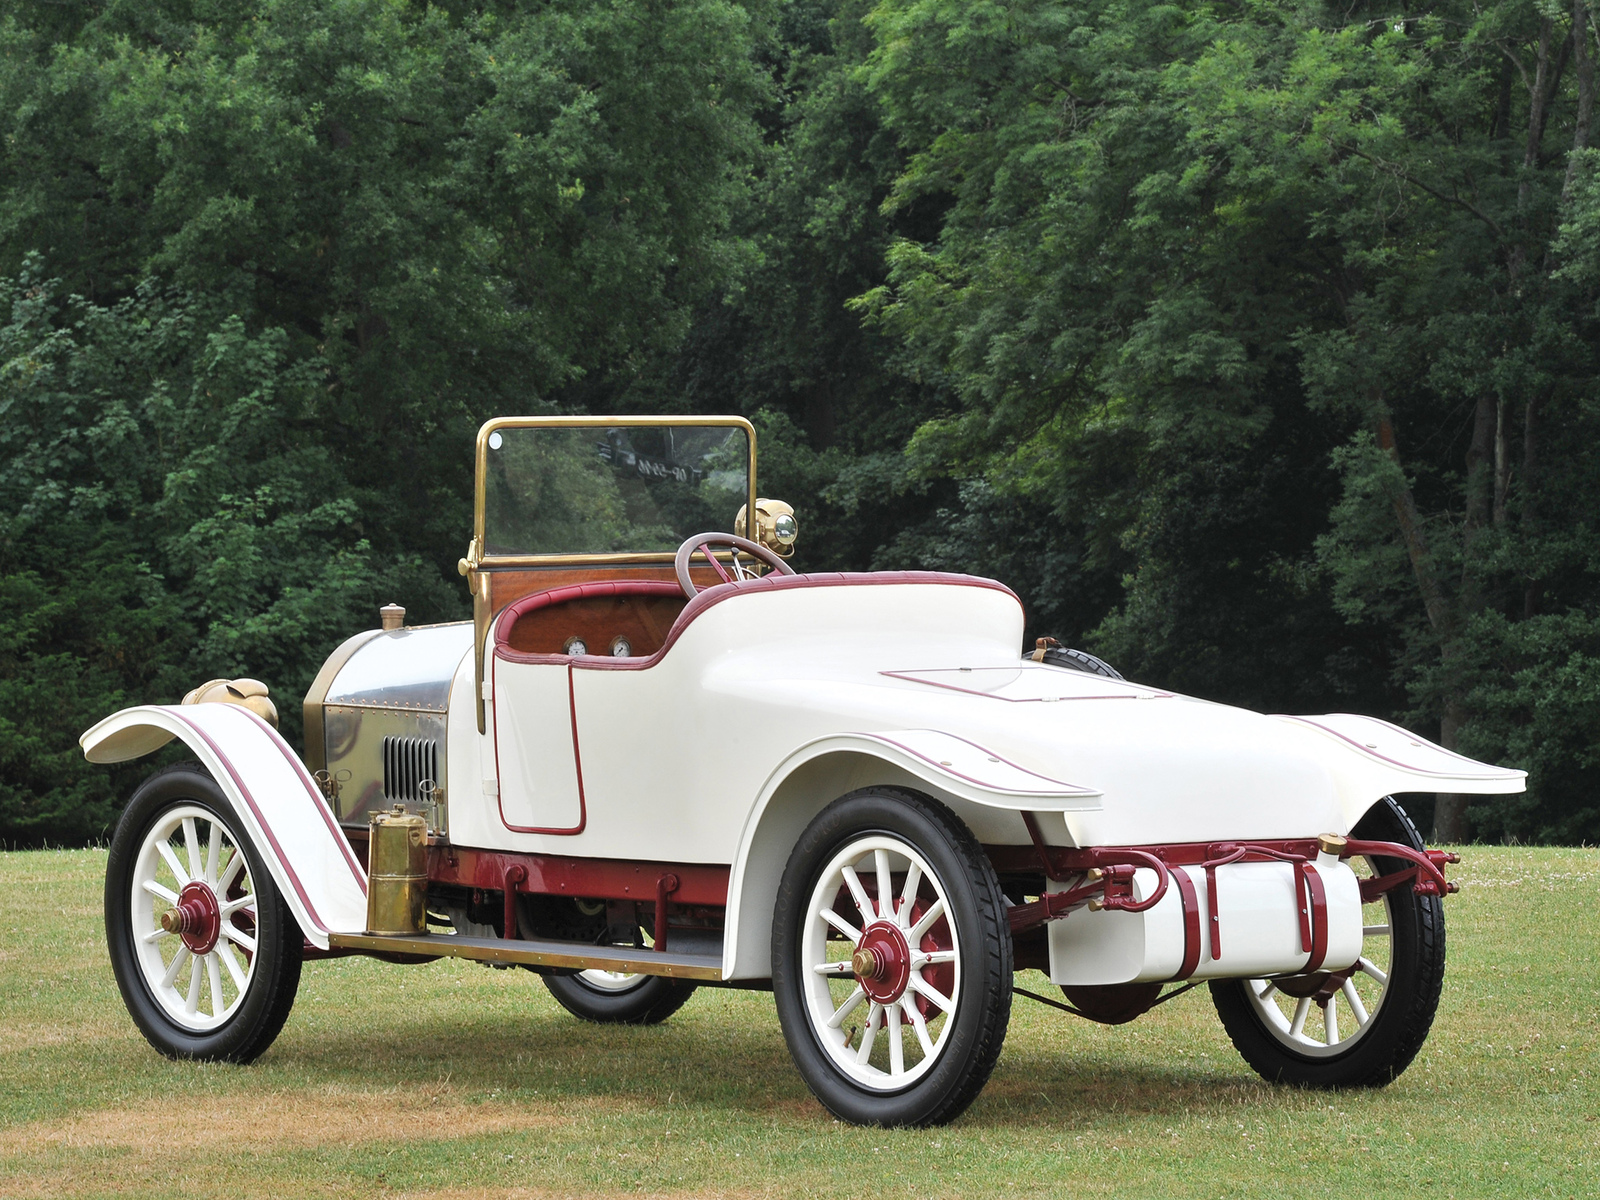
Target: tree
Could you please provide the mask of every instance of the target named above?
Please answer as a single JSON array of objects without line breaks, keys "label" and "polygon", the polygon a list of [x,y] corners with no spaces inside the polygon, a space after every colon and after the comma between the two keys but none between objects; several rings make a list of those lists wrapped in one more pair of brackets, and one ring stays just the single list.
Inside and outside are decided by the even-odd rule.
[{"label": "tree", "polygon": [[0,578],[14,602],[0,637],[0,837],[96,837],[116,804],[99,771],[87,771],[73,742],[86,724],[126,701],[175,698],[209,676],[249,673],[267,680],[292,732],[301,690],[338,638],[370,624],[373,605],[400,598],[423,620],[459,616],[466,601],[453,569],[470,530],[470,442],[487,416],[575,403],[593,379],[629,379],[680,342],[696,306],[736,278],[750,248],[730,227],[760,141],[754,115],[770,86],[753,52],[769,17],[760,3],[561,0],[545,5],[429,6],[397,0],[267,0],[235,6],[115,0],[99,5],[13,4],[0,26],[0,263],[10,315],[0,381]]},{"label": "tree", "polygon": [[[1581,678],[1593,694],[1594,541],[1581,514],[1592,499],[1594,282],[1575,265],[1589,252],[1587,144],[1593,109],[1593,32],[1584,2],[1555,15],[1528,3],[1436,7],[1417,19],[1391,19],[1386,11],[1277,4],[1178,8],[1137,2],[977,4],[884,0],[871,15],[878,46],[863,70],[909,156],[890,203],[941,191],[954,199],[937,240],[894,245],[890,284],[862,296],[863,311],[956,383],[963,411],[918,430],[917,450],[946,470],[1050,501],[1081,543],[1131,555],[1127,598],[1098,636],[1160,677],[1226,698],[1355,699],[1344,707],[1398,708],[1383,666],[1409,691],[1412,721],[1436,720],[1445,745],[1527,763],[1535,773],[1531,804],[1485,806],[1476,814],[1493,833],[1571,837],[1600,827],[1592,795],[1595,737],[1565,731],[1558,751],[1531,728],[1551,671]],[[1461,800],[1439,803],[1436,837],[1464,837]]]}]

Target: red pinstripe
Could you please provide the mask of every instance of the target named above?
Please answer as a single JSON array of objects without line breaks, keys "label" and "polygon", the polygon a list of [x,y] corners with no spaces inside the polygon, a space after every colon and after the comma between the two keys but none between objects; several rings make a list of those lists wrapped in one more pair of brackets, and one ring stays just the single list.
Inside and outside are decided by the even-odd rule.
[{"label": "red pinstripe", "polygon": [[366,877],[347,840],[332,814],[325,798],[301,760],[284,744],[281,738],[264,719],[252,711],[236,705],[229,705],[255,722],[269,735],[269,740],[292,766],[306,788],[308,796],[342,851],[344,858],[363,894],[367,892]]},{"label": "red pinstripe", "polygon": [[289,862],[253,795],[225,753],[205,729],[181,713],[173,712],[173,716],[200,736],[217,756],[233,780],[265,835],[280,864],[284,868],[312,923],[320,933],[326,934],[330,930],[322,920],[293,867]]}]

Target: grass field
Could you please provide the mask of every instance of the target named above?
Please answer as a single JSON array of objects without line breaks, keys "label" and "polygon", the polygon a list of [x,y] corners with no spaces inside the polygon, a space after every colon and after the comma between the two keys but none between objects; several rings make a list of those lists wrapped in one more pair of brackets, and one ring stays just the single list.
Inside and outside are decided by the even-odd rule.
[{"label": "grass field", "polygon": [[1005,1052],[985,1093],[953,1127],[908,1133],[838,1125],[812,1100],[790,1064],[769,995],[703,990],[666,1026],[641,1030],[583,1026],[557,1007],[534,975],[451,961],[403,968],[356,959],[307,963],[295,1012],[275,1046],[251,1068],[166,1062],[147,1046],[124,1012],[106,959],[100,913],[103,851],[0,853],[0,1196],[590,1196],[599,1195],[990,1196],[1600,1196],[1600,851],[1471,847],[1455,872],[1463,891],[1448,901],[1450,971],[1433,1037],[1408,1073],[1385,1090],[1334,1095],[1291,1091],[1259,1083],[1229,1045],[1201,988],[1120,1029],[1098,1027],[1018,998]]}]

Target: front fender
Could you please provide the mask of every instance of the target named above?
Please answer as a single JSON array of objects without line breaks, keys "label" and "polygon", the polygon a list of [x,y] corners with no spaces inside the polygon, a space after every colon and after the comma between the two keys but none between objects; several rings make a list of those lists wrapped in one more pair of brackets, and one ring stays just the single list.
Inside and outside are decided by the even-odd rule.
[{"label": "front fender", "polygon": [[360,933],[366,925],[366,875],[308,770],[282,737],[259,716],[235,704],[211,703],[181,706],[145,705],[122,710],[96,724],[79,738],[87,760],[107,764],[141,757],[177,738],[184,742],[216,780],[254,844],[308,940],[326,950],[329,932]]}]

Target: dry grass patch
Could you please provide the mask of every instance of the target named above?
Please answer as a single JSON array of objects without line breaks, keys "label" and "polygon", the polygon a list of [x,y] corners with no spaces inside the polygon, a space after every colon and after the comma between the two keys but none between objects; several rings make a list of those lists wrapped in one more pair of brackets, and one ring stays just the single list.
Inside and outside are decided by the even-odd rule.
[{"label": "dry grass patch", "polygon": [[175,1137],[189,1150],[250,1146],[262,1148],[348,1146],[363,1142],[392,1142],[401,1131],[408,1140],[426,1141],[469,1134],[476,1136],[550,1129],[575,1123],[573,1111],[557,1112],[549,1105],[532,1106],[470,1100],[446,1084],[429,1087],[356,1090],[329,1088],[314,1092],[243,1093],[211,1098],[189,1114],[148,1106],[106,1108],[80,1113],[69,1118],[33,1122],[0,1132],[0,1155],[32,1154],[46,1148],[116,1149],[167,1156]]},{"label": "dry grass patch", "polygon": [[568,1191],[518,1187],[484,1187],[480,1188],[446,1188],[441,1190],[393,1192],[388,1194],[388,1200],[577,1200],[676,1200],[680,1197],[693,1197],[697,1200],[754,1200],[784,1193],[768,1189],[750,1189],[678,1191]]},{"label": "dry grass patch", "polygon": [[0,1023],[0,1054],[20,1052],[37,1047],[70,1043],[81,1046],[99,1043],[145,1043],[125,1013],[108,1013],[96,1019],[82,1022],[71,1022],[40,1020],[19,1020]]}]

